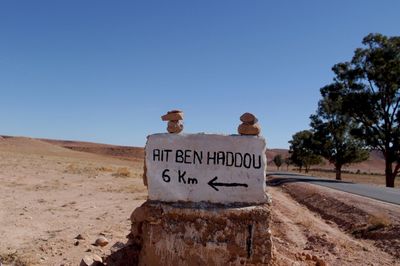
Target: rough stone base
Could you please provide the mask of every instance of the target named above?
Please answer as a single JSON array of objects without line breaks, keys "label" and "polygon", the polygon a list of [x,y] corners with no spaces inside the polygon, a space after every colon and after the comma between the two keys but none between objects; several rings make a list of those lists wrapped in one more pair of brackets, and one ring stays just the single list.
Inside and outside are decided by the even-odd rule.
[{"label": "rough stone base", "polygon": [[132,231],[130,235],[130,242],[140,247],[138,260],[140,265],[174,265],[255,265],[270,264],[272,253],[271,233],[269,229],[270,213],[268,204],[253,206],[222,206],[198,203],[199,204],[181,203],[171,204],[147,201],[133,212],[131,216],[132,226]]}]

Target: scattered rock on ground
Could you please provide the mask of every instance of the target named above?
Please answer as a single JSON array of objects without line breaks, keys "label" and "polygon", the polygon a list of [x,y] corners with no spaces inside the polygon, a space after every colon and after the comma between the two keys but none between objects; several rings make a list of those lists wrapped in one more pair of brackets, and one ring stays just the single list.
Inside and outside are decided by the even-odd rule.
[{"label": "scattered rock on ground", "polygon": [[85,255],[82,259],[80,263],[80,266],[87,266],[92,265],[94,261],[93,260],[89,255]]},{"label": "scattered rock on ground", "polygon": [[87,237],[83,234],[78,234],[75,238],[75,239],[80,240],[85,240],[86,238]]},{"label": "scattered rock on ground", "polygon": [[95,245],[98,246],[103,247],[107,245],[110,242],[104,237],[103,236],[99,237],[97,240],[96,238]]},{"label": "scattered rock on ground", "polygon": [[121,242],[116,242],[110,249],[111,253],[114,253],[120,250],[121,249],[122,249],[126,246],[125,243]]},{"label": "scattered rock on ground", "polygon": [[95,254],[91,254],[89,255],[85,255],[82,259],[80,265],[81,266],[98,266],[103,265],[103,261],[101,257]]},{"label": "scattered rock on ground", "polygon": [[92,254],[92,258],[95,262],[99,262],[102,263],[103,261],[101,257],[96,254]]}]

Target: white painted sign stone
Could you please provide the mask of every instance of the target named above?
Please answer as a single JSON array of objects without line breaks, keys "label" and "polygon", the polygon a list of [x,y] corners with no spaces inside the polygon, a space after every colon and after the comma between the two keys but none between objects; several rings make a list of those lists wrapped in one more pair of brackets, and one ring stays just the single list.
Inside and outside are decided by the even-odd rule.
[{"label": "white painted sign stone", "polygon": [[149,136],[145,148],[149,199],[170,202],[182,201],[189,202],[237,203],[262,203],[268,201],[265,193],[266,149],[266,143],[263,137],[233,135],[229,136],[212,134],[166,134],[154,134]]}]

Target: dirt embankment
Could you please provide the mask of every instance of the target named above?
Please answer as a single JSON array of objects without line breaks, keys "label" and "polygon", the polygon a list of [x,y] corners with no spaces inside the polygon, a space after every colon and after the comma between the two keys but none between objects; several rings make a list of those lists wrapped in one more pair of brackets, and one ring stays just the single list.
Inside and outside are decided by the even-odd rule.
[{"label": "dirt embankment", "polygon": [[346,265],[350,266],[357,265],[400,265],[400,260],[377,247],[371,240],[367,240],[355,237],[345,232],[332,221],[324,219],[318,214],[310,210],[292,198],[289,194],[285,192],[286,188],[278,187],[268,187],[268,190],[272,197],[271,221],[271,229],[274,247],[274,260],[272,265],[286,266],[287,265]]},{"label": "dirt embankment", "polygon": [[289,194],[292,198],[312,211],[320,215],[325,221],[336,224],[342,231],[355,238],[367,240],[381,250],[393,256],[396,260],[400,262],[400,206],[389,204],[366,198],[318,186],[307,184],[286,184],[282,186],[283,190]]}]

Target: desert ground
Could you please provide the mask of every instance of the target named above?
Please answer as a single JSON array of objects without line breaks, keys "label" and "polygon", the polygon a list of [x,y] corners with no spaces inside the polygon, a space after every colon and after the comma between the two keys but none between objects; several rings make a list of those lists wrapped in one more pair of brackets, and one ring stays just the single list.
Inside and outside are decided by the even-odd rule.
[{"label": "desert ground", "polygon": [[[0,178],[1,182],[0,195],[0,259],[4,265],[78,265],[81,259],[85,253],[95,253],[104,257],[114,244],[120,242],[126,242],[125,236],[129,233],[130,227],[129,217],[132,211],[146,199],[146,190],[142,183],[142,171],[143,165],[141,160],[123,160],[90,153],[76,151],[37,140],[26,138],[2,138],[0,142]],[[105,236],[110,242],[106,249],[91,245],[100,236]],[[80,233],[85,239],[79,240],[75,239]]]},{"label": "desert ground", "polygon": [[[88,254],[97,254],[104,259],[112,252],[122,246],[127,241],[126,236],[130,231],[130,216],[133,210],[146,200],[147,193],[142,181],[143,167],[143,149],[81,142],[42,140],[20,137],[0,137],[0,249],[0,262],[4,265],[78,265],[83,257]],[[274,256],[273,265],[400,265],[400,207],[329,189],[307,184],[297,184],[293,183],[277,187],[268,187],[267,191],[272,197],[272,221],[271,228],[274,246]],[[110,242],[103,247],[93,245],[97,238],[103,236]]]}]

